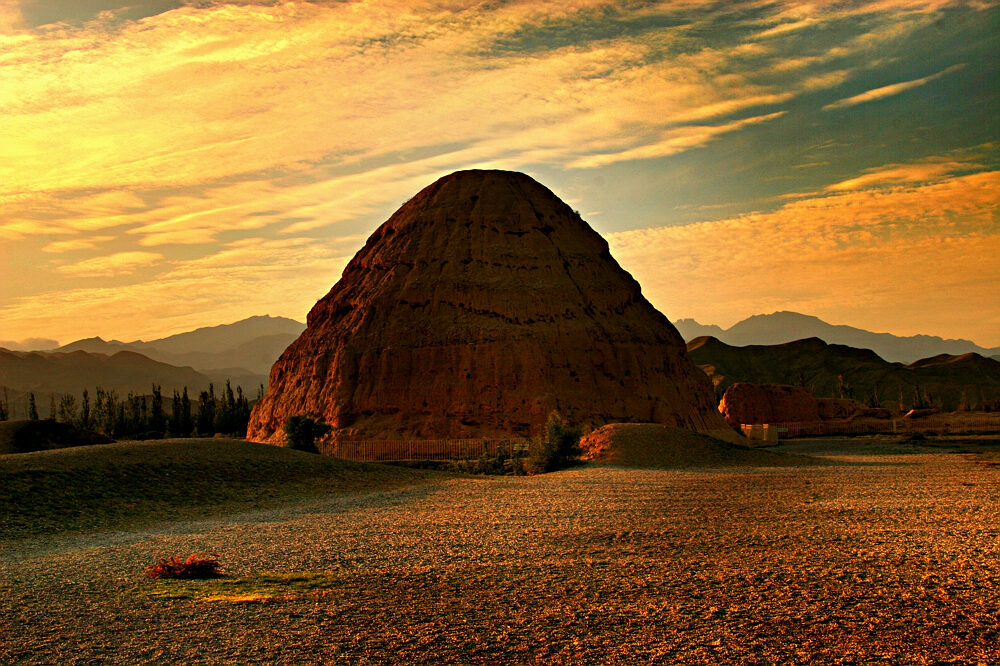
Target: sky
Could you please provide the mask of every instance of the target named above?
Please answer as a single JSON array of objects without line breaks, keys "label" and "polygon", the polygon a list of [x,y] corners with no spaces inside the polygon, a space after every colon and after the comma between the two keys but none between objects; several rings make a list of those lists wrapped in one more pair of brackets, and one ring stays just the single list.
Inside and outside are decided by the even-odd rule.
[{"label": "sky", "polygon": [[303,319],[372,231],[412,195],[444,174],[471,167],[525,171],[554,191],[607,239],[618,262],[639,281],[647,298],[672,320],[688,317],[726,327],[752,314],[791,310],[874,331],[970,339],[984,346],[1000,346],[1000,6],[998,1],[905,0],[784,2],[460,0],[398,1],[0,0],[0,340],[149,339],[262,314]]}]

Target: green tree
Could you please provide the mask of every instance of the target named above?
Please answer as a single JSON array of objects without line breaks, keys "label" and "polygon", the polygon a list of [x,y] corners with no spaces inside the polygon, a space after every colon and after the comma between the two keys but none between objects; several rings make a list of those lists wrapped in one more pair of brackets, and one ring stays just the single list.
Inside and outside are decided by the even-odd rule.
[{"label": "green tree", "polygon": [[215,432],[230,434],[234,434],[237,430],[235,422],[236,401],[234,392],[228,379],[227,379],[224,391],[220,399],[217,401],[215,415]]},{"label": "green tree", "polygon": [[285,425],[284,430],[286,437],[286,446],[292,449],[312,453],[319,453],[315,440],[330,432],[331,428],[321,420],[315,420],[305,415],[297,415],[289,418]]},{"label": "green tree", "polygon": [[250,415],[250,407],[249,402],[241,387],[237,385],[233,419],[234,421],[234,432],[237,436],[244,437],[246,433]]},{"label": "green tree", "polygon": [[98,386],[96,392],[93,419],[95,429],[113,439],[122,435],[124,428],[124,406],[120,405],[117,394],[113,389],[106,391]]},{"label": "green tree", "polygon": [[215,420],[216,402],[214,392],[214,387],[210,383],[209,390],[200,392],[196,424],[198,435],[203,436],[212,435],[215,431]]},{"label": "green tree", "polygon": [[156,433],[162,434],[166,428],[166,422],[164,414],[162,393],[160,385],[152,384],[152,397],[149,408],[148,429]]},{"label": "green tree", "polygon": [[7,421],[10,415],[8,396],[6,387],[3,387],[3,396],[0,400],[0,421]]},{"label": "green tree", "polygon": [[88,389],[84,389],[82,393],[82,398],[79,418],[78,422],[81,429],[90,429],[91,425],[91,415]]},{"label": "green tree", "polygon": [[171,410],[168,425],[169,432],[173,436],[178,436],[180,433],[180,426],[179,422],[181,409],[181,403],[180,396],[177,390],[174,388],[171,404]]},{"label": "green tree", "polygon": [[184,386],[181,398],[181,412],[179,421],[180,429],[178,433],[181,436],[190,436],[193,430],[193,423],[191,402],[188,396],[187,386]]},{"label": "green tree", "polygon": [[30,392],[28,394],[28,408],[27,415],[29,420],[39,420],[39,417],[36,404],[35,397],[34,393]]},{"label": "green tree", "polygon": [[549,414],[544,435],[533,440],[530,445],[529,463],[535,472],[550,472],[568,467],[580,453],[579,442],[581,435],[580,430],[567,427],[558,413],[554,411]]},{"label": "green tree", "polygon": [[59,420],[65,423],[75,423],[77,416],[77,409],[74,396],[70,394],[65,394],[60,397],[59,406]]}]

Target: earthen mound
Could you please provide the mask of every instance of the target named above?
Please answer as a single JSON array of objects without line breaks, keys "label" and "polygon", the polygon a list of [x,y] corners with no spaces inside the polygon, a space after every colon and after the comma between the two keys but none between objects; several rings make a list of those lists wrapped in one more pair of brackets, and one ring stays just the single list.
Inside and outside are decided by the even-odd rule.
[{"label": "earthen mound", "polygon": [[581,444],[585,459],[598,463],[625,467],[648,468],[692,468],[746,466],[787,466],[819,463],[814,460],[800,456],[785,455],[730,443],[687,430],[656,424],[608,424],[583,437]]},{"label": "earthen mound", "polygon": [[719,405],[719,409],[728,424],[736,428],[743,424],[758,424],[797,421],[816,421],[820,419],[816,400],[810,391],[803,387],[775,384],[764,384],[736,383],[727,389]]},{"label": "earthen mound", "polygon": [[854,399],[828,398],[816,398],[808,388],[778,384],[764,384],[736,383],[727,389],[720,403],[719,408],[727,422],[735,428],[743,424],[767,424],[848,420],[861,417],[878,418],[889,418],[892,414],[886,409],[870,408]]},{"label": "earthen mound", "polygon": [[111,443],[112,440],[98,433],[77,428],[69,424],[57,422],[53,420],[21,420],[0,422],[0,455],[82,446]]},{"label": "earthen mound", "polygon": [[333,428],[334,439],[421,438],[526,435],[539,431],[549,411],[558,410],[568,422],[582,426],[624,421],[663,423],[704,432],[725,431],[707,377],[687,358],[684,343],[669,321],[643,298],[638,283],[611,258],[606,241],[549,190],[524,174],[499,171],[462,171],[443,178],[418,193],[379,228],[347,266],[339,283],[309,312],[306,329],[272,367],[268,392],[253,411],[247,437],[254,440],[280,442],[284,423],[291,415],[308,414],[324,418]]},{"label": "earthen mound", "polygon": [[887,410],[871,409],[859,401],[843,398],[817,398],[817,409],[821,420],[845,420],[863,416],[877,417],[881,414],[889,415]]}]

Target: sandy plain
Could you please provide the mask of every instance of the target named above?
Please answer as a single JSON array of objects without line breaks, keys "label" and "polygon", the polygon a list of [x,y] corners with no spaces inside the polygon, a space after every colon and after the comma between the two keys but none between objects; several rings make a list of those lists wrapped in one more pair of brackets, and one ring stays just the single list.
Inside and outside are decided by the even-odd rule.
[{"label": "sandy plain", "polygon": [[[894,663],[997,663],[1000,659],[1000,476],[995,454],[958,453],[904,443],[862,439],[805,442],[782,447],[837,463],[817,466],[666,470],[590,466],[528,478],[429,477],[414,486],[293,501],[285,506],[102,533],[68,533],[0,542],[0,663]],[[217,552],[229,578],[191,584],[148,580],[142,570],[162,555]]]}]

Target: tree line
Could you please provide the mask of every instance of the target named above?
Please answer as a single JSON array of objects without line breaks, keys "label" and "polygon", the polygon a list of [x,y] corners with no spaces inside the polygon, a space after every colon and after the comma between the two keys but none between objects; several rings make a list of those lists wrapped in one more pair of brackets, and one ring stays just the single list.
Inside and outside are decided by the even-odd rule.
[{"label": "tree line", "polygon": [[[237,437],[245,437],[252,404],[240,385],[234,391],[228,379],[224,388],[218,396],[212,383],[192,401],[185,386],[181,392],[174,390],[171,399],[165,399],[159,385],[153,384],[151,395],[140,395],[130,392],[122,399],[114,389],[108,390],[98,387],[92,397],[87,389],[83,390],[79,404],[73,394],[50,394],[48,418],[84,429],[99,432],[113,439],[149,439],[167,436],[174,437],[207,436],[218,434]],[[25,419],[40,420],[35,394],[29,391],[26,398]],[[14,417],[5,388],[0,398],[0,422]],[[258,400],[263,396],[264,388],[262,384],[258,389]]]}]

